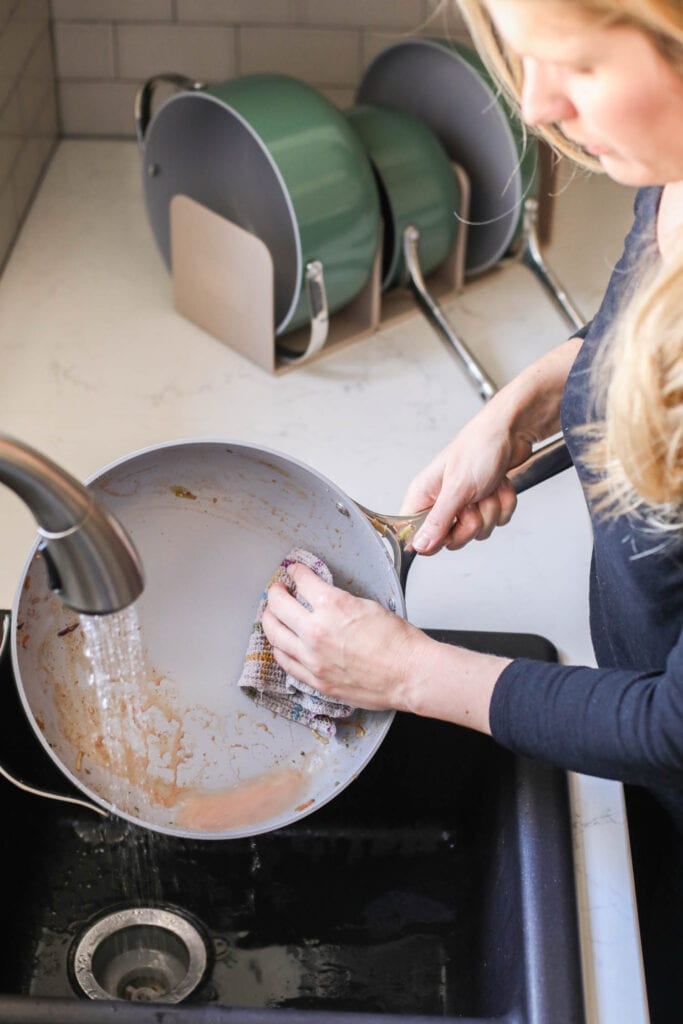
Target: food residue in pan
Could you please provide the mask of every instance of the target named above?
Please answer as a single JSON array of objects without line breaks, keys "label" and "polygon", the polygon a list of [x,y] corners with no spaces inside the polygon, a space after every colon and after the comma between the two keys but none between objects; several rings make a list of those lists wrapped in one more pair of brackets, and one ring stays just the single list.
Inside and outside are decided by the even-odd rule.
[{"label": "food residue in pan", "polygon": [[74,631],[79,627],[80,623],[79,621],[76,621],[71,624],[57,631],[57,636],[62,637]]},{"label": "food residue in pan", "polygon": [[[308,775],[300,770],[278,767],[236,786],[220,790],[191,791],[179,804],[176,819],[177,825],[193,831],[220,832],[266,822],[275,818],[286,811],[302,795],[308,780]],[[298,809],[309,805],[303,803]]]},{"label": "food residue in pan", "polygon": [[178,497],[179,497],[191,500],[197,500],[197,495],[196,495],[186,488],[180,485],[174,485],[169,489]]}]

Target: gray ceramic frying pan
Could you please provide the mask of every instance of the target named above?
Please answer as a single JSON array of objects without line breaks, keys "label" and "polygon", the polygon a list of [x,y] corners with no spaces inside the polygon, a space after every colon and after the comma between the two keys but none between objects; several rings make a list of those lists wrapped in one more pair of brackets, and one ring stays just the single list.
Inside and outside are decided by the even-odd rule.
[{"label": "gray ceramic frying pan", "polygon": [[[146,587],[137,603],[143,659],[138,679],[123,671],[107,695],[116,712],[107,711],[93,686],[84,641],[84,624],[49,588],[42,557],[36,546],[30,556],[13,606],[12,659],[19,696],[36,737],[67,779],[83,792],[92,807],[161,833],[205,839],[225,839],[253,835],[279,828],[316,811],[351,783],[377,751],[392,721],[393,712],[358,712],[328,740],[255,705],[237,686],[259,599],[276,566],[294,545],[308,549],[326,561],[338,586],[405,616],[402,584],[410,560],[403,546],[424,516],[380,516],[360,507],[323,475],[284,455],[245,444],[222,441],[180,441],[145,449],[106,467],[89,482],[93,495],[115,515],[135,544],[145,569]],[[533,458],[512,477],[519,492],[571,465],[561,443]],[[107,638],[116,627],[104,616]],[[43,796],[61,797],[23,786]],[[112,718],[124,726],[112,730]]]}]

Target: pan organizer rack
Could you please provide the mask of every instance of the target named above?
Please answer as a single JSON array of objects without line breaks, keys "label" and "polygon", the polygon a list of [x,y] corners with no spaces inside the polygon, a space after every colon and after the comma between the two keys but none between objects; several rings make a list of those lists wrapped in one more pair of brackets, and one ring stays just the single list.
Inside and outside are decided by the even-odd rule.
[{"label": "pan organizer rack", "polygon": [[[310,313],[310,325],[278,338],[274,331],[274,268],[269,250],[259,238],[187,196],[175,195],[170,204],[171,259],[174,303],[176,311],[266,371],[279,375],[365,337],[421,311],[475,384],[483,401],[490,399],[498,388],[440,309],[440,303],[458,297],[465,285],[465,264],[470,195],[468,174],[457,164],[452,164],[460,193],[459,227],[447,259],[424,281],[417,256],[420,235],[414,227],[405,230],[403,245],[407,277],[406,285],[383,292],[381,284],[382,267],[380,238],[370,278],[354,300],[331,316],[328,311],[324,283],[324,265],[312,260],[305,269],[305,283]],[[571,330],[582,328],[585,319],[542,256],[540,239],[548,236],[548,226],[537,198],[525,200],[520,234],[512,251],[497,266],[516,261],[531,271]]]},{"label": "pan organizer rack", "polygon": [[[324,267],[315,260],[307,265],[305,281],[310,311],[310,325],[278,338],[274,332],[274,268],[269,250],[260,239],[186,195],[175,195],[170,203],[170,226],[173,299],[176,311],[263,369],[280,375],[368,336],[382,328],[413,316],[419,309],[408,286],[381,292],[381,243],[378,248],[369,280],[353,301],[329,316],[324,289]],[[460,294],[464,286],[469,202],[469,180],[463,169],[453,164],[461,196],[460,223],[452,249],[440,267],[428,276],[429,293],[435,300],[446,301]]]}]

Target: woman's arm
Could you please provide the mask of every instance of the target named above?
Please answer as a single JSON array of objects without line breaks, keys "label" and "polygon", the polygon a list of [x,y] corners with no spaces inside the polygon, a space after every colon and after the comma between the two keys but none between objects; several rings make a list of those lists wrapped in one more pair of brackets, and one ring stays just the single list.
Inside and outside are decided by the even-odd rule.
[{"label": "woman's arm", "polygon": [[288,568],[300,595],[312,608],[308,611],[280,583],[272,586],[262,624],[279,663],[292,675],[328,695],[357,706],[374,710],[390,708],[447,721],[489,733],[505,747],[568,769],[665,790],[678,791],[683,802],[683,636],[677,642],[662,673],[563,665],[523,659],[508,660],[440,643],[374,602],[355,597],[321,581],[310,569],[297,564]]},{"label": "woman's arm", "polygon": [[521,659],[511,662],[501,675],[492,698],[490,717],[493,736],[505,746],[525,755],[540,758],[570,770],[659,789],[679,789],[683,807],[683,643],[682,637],[671,653],[664,671],[648,673],[614,668],[598,668],[542,663]]}]

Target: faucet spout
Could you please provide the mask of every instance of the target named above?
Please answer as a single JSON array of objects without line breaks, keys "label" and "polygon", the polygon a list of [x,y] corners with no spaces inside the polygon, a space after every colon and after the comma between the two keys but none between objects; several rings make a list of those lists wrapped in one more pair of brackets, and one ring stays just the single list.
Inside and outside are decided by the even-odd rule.
[{"label": "faucet spout", "polygon": [[0,480],[20,497],[33,513],[42,541],[41,550],[45,558],[51,587],[70,608],[86,614],[108,614],[125,608],[138,598],[144,588],[144,576],[139,556],[132,542],[119,522],[94,496],[85,486],[41,453],[10,437],[0,434]]}]

